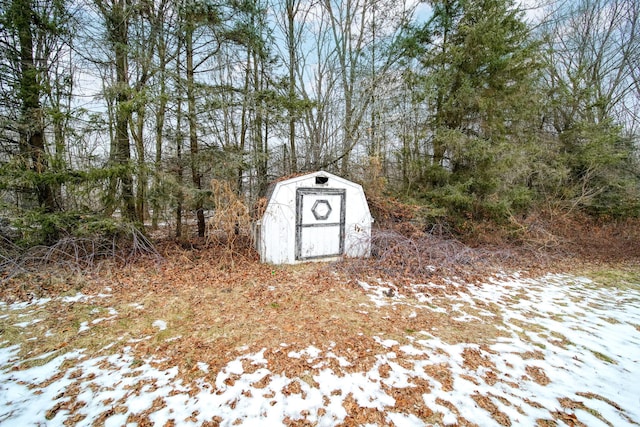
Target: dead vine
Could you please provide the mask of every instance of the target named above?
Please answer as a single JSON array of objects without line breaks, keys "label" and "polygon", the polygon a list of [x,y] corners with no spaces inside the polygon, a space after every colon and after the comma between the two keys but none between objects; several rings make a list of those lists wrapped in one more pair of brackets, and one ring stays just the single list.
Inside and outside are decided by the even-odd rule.
[{"label": "dead vine", "polygon": [[215,209],[213,216],[208,220],[207,227],[207,243],[222,245],[230,255],[235,252],[239,243],[243,240],[243,236],[250,236],[251,219],[249,211],[241,196],[236,193],[228,182],[214,179],[211,182],[212,196]]},{"label": "dead vine", "polygon": [[456,276],[472,280],[477,274],[490,272],[492,266],[515,257],[515,253],[509,249],[472,248],[455,239],[427,233],[415,233],[410,235],[393,229],[373,230],[371,239],[372,255],[370,259],[355,259],[342,264],[337,267],[351,275],[361,277],[374,274],[380,275],[386,278],[408,280],[429,280],[435,277]]},{"label": "dead vine", "polygon": [[57,240],[54,244],[46,246],[40,245],[27,248],[22,248],[4,238],[0,243],[0,284],[21,274],[41,271],[44,267],[52,266],[75,273],[82,273],[98,269],[102,260],[113,260],[122,264],[127,264],[141,257],[150,257],[160,261],[162,257],[145,234],[133,225],[123,225],[118,233],[110,236],[100,235],[85,237],[65,236]]}]

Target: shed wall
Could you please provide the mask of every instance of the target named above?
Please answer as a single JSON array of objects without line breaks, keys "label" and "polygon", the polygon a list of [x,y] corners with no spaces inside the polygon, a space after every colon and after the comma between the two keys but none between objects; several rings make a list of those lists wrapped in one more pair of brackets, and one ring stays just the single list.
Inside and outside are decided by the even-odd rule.
[{"label": "shed wall", "polygon": [[[278,264],[295,263],[301,261],[296,259],[296,198],[298,189],[343,189],[345,193],[344,232],[343,255],[350,257],[365,257],[370,255],[370,241],[372,220],[364,192],[360,185],[331,174],[324,172],[316,172],[311,174],[276,183],[262,218],[259,224],[259,229],[257,246],[263,262]],[[328,181],[324,184],[319,184],[315,182],[317,176],[328,177]],[[322,233],[317,230],[304,234],[320,238]],[[324,260],[333,258],[319,257]]]}]

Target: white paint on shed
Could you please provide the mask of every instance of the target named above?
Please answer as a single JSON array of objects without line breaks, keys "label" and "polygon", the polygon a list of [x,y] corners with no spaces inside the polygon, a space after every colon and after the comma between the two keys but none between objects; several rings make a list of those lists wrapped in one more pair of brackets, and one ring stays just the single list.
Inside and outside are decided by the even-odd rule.
[{"label": "white paint on shed", "polygon": [[369,257],[371,247],[371,226],[373,222],[363,189],[360,185],[324,171],[320,171],[275,183],[271,188],[264,214],[256,223],[256,247],[263,262],[275,264],[289,264],[314,260],[334,260],[343,256],[352,257]]}]

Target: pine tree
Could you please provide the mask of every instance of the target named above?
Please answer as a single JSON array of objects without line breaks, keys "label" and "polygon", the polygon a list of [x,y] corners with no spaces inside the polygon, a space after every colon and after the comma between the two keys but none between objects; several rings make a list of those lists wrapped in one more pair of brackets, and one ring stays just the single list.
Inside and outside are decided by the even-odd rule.
[{"label": "pine tree", "polygon": [[42,102],[45,92],[43,85],[45,70],[43,58],[39,58],[38,45],[56,36],[54,27],[48,28],[48,17],[41,15],[36,2],[29,0],[13,0],[2,3],[3,12],[0,18],[0,26],[3,30],[3,57],[12,62],[11,67],[14,71],[13,75],[6,75],[8,81],[2,82],[14,88],[17,95],[14,105],[7,108],[17,107],[20,113],[11,127],[18,134],[19,162],[32,172],[31,179],[39,206],[46,212],[56,211],[53,188],[45,176],[49,166],[45,136],[45,120]]},{"label": "pine tree", "polygon": [[474,214],[504,215],[526,199],[526,172],[531,166],[531,158],[525,153],[529,149],[528,138],[535,134],[534,125],[537,108],[534,88],[539,65],[537,44],[533,40],[521,14],[511,1],[497,0],[470,1],[466,0],[439,0],[433,2],[433,16],[422,28],[416,29],[412,43],[421,48],[412,54],[418,53],[427,87],[425,91],[430,107],[429,116],[431,167],[425,178],[431,196],[455,210]]}]

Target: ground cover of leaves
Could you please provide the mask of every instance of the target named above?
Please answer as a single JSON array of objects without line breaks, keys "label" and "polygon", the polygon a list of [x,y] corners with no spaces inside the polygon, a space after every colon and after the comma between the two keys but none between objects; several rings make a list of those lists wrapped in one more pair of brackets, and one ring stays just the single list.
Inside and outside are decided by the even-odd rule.
[{"label": "ground cover of leaves", "polygon": [[325,426],[388,425],[451,425],[616,426],[640,424],[640,359],[640,292],[633,267],[627,276],[594,274],[594,280],[571,275],[549,274],[542,277],[500,273],[471,284],[453,277],[412,284],[387,282],[376,277],[350,277],[324,263],[279,267],[259,264],[255,259],[235,258],[232,263],[214,248],[195,251],[176,251],[162,261],[152,260],[124,267],[107,266],[98,274],[47,281],[46,273],[37,277],[51,288],[50,296],[32,294],[16,279],[4,287],[23,292],[4,292],[0,312],[0,424],[5,425],[321,425]]}]

